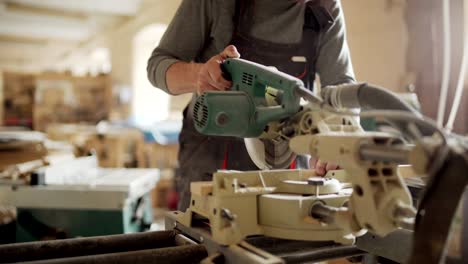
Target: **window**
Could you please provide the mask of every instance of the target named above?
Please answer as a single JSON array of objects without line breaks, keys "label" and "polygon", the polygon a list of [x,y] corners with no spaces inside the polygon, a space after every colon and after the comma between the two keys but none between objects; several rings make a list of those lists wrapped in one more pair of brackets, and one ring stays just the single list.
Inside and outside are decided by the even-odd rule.
[{"label": "window", "polygon": [[152,24],[145,27],[136,34],[133,40],[133,81],[134,91],[132,109],[132,118],[137,126],[148,126],[153,124],[156,122],[168,119],[169,115],[170,100],[170,96],[164,92],[152,86],[147,77],[147,73],[146,69],[148,60],[154,48],[158,45],[161,38],[167,27],[166,25],[160,24]]}]

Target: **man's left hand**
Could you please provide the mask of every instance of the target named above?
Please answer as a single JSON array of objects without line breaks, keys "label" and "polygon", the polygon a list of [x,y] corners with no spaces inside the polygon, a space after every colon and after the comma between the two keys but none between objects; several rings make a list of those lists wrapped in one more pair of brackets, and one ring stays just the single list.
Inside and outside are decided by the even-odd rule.
[{"label": "man's left hand", "polygon": [[339,165],[329,162],[324,162],[317,158],[313,157],[311,157],[309,162],[310,168],[311,169],[315,169],[316,174],[319,176],[325,176],[326,173],[330,170],[334,170],[339,169]]}]

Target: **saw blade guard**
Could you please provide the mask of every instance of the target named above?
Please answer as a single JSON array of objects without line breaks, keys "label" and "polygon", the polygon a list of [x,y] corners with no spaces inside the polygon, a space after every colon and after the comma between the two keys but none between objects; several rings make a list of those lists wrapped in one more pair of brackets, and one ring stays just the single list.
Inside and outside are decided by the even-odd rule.
[{"label": "saw blade guard", "polygon": [[289,168],[291,164],[297,156],[294,152],[292,152],[289,146],[289,141],[284,140],[280,141],[271,140],[267,139],[251,138],[246,138],[244,140],[247,151],[250,157],[254,163],[258,168],[263,170],[282,169]]}]

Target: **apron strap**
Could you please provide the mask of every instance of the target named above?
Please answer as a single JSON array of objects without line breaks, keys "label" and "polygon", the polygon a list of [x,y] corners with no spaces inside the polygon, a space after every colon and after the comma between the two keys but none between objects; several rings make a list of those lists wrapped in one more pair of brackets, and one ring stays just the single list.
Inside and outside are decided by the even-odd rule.
[{"label": "apron strap", "polygon": [[254,9],[253,8],[255,1],[253,0],[236,0],[235,3],[235,11],[233,19],[234,29],[233,34],[238,34],[242,32],[242,27],[244,20],[245,17],[249,17],[249,12]]},{"label": "apron strap", "polygon": [[291,164],[289,168],[290,169],[296,169],[297,167],[297,163],[296,159],[294,159]]},{"label": "apron strap", "polygon": [[304,20],[304,29],[311,29],[318,32],[327,30],[334,22],[334,18],[330,12],[330,3],[328,3],[332,1],[326,1],[321,0],[317,1],[309,1],[306,5],[305,15]]},{"label": "apron strap", "polygon": [[221,167],[222,170],[227,170],[228,168],[229,152],[229,144],[230,146],[229,142],[227,143],[226,144],[226,148],[225,150],[223,163]]}]

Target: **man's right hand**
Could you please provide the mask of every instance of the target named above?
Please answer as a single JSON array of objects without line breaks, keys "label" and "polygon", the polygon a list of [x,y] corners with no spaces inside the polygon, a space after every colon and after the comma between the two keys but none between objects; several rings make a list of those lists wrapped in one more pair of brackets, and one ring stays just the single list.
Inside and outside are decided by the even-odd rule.
[{"label": "man's right hand", "polygon": [[222,74],[221,65],[226,59],[231,58],[239,58],[240,55],[235,46],[229,45],[219,54],[214,56],[209,60],[205,63],[201,65],[198,72],[197,85],[197,93],[200,95],[207,91],[223,91],[228,89],[232,86],[232,82],[225,79]]}]

